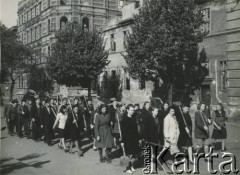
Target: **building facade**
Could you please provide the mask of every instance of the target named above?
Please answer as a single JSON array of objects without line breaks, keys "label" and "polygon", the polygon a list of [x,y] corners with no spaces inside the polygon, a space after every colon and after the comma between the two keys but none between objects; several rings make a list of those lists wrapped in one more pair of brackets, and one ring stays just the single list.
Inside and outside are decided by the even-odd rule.
[{"label": "building facade", "polygon": [[[202,30],[208,31],[209,33],[199,45],[200,49],[204,47],[206,51],[208,60],[205,64],[209,70],[209,74],[205,79],[200,89],[196,91],[196,95],[192,96],[193,104],[196,104],[203,101],[210,105],[214,105],[220,102],[223,103],[230,113],[240,108],[240,37],[240,4],[238,0],[216,1],[195,1],[196,5],[201,9],[206,23],[202,26]],[[110,63],[105,73],[100,76],[100,88],[103,92],[112,94],[112,96],[116,96],[118,88],[121,87],[122,95],[124,99],[140,101],[147,98],[151,93],[153,86],[150,82],[146,83],[146,92],[141,89],[140,84],[137,80],[133,80],[124,70],[127,65],[122,55],[125,53],[124,44],[126,41],[126,37],[127,33],[131,32],[131,26],[133,23],[133,14],[138,13],[138,9],[143,5],[144,1],[135,1],[124,5],[122,9],[122,16],[112,20],[106,25],[104,30],[106,41],[106,49],[110,52],[109,57]],[[120,84],[115,87],[107,88],[107,78],[111,81],[111,77],[118,77]]]},{"label": "building facade", "polygon": [[[24,45],[30,46],[34,51],[34,56],[38,65],[43,65],[46,61],[44,55],[48,55],[51,51],[51,46],[55,41],[55,35],[58,30],[64,28],[68,22],[72,23],[76,22],[80,24],[85,28],[90,30],[94,28],[100,28],[110,19],[115,16],[120,14],[118,7],[119,3],[118,0],[21,0],[18,5],[18,31],[20,38]],[[23,76],[19,78],[19,82],[16,90],[16,94],[20,95],[26,92],[27,86],[27,75],[23,75]]]},{"label": "building facade", "polygon": [[209,30],[209,33],[204,39],[200,46],[205,48],[206,50],[208,60],[209,74],[206,78],[199,92],[198,96],[200,101],[204,101],[208,103],[213,105],[220,102],[224,104],[224,106],[228,108],[229,115],[231,115],[233,111],[240,108],[240,17],[240,5],[239,1],[235,0],[228,0],[224,1],[218,0],[220,1],[210,1],[206,3],[199,4],[199,5],[203,12],[206,23],[203,30]]},{"label": "building facade", "polygon": [[121,10],[123,16],[113,18],[112,20],[107,23],[103,30],[104,35],[106,43],[105,49],[109,51],[109,54],[108,58],[110,62],[106,69],[106,71],[99,76],[99,87],[100,95],[109,98],[113,97],[117,97],[117,99],[127,103],[131,102],[138,103],[142,104],[152,96],[153,82],[149,81],[145,82],[145,88],[141,87],[141,83],[138,80],[131,78],[125,69],[128,66],[122,54],[126,54],[125,49],[127,36],[131,31],[131,26],[133,23],[133,15],[138,13],[139,8],[144,4],[144,0],[139,0],[137,1],[133,1],[123,2]]}]

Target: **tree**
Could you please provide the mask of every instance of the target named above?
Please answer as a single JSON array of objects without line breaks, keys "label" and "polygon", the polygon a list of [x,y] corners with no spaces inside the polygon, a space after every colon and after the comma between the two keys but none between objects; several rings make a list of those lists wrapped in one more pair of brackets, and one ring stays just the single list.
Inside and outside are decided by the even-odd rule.
[{"label": "tree", "polygon": [[82,30],[81,26],[77,24],[68,24],[64,30],[60,30],[56,35],[56,41],[52,48],[52,52],[48,59],[46,67],[50,75],[56,80],[58,84],[64,84],[67,86],[76,86],[80,85],[88,88],[88,95],[91,96],[91,82],[101,73],[109,63],[108,59],[108,51],[105,51],[105,45],[103,37],[97,30],[87,31],[89,30]]},{"label": "tree", "polygon": [[1,83],[7,81],[9,77],[11,81],[10,92],[10,100],[11,98],[12,100],[14,87],[16,83],[16,80],[25,73],[29,71],[31,66],[30,66],[32,62],[32,54],[31,49],[25,46],[18,39],[17,29],[8,29],[5,25],[0,22],[0,26],[1,46],[1,65],[2,63],[1,74],[2,78],[1,79]]},{"label": "tree", "polygon": [[48,92],[49,94],[53,91],[54,87],[54,85],[53,87],[54,82],[51,78],[47,73],[44,67],[39,67],[35,65],[35,66],[32,67],[30,75],[28,88],[35,91],[41,97],[45,96],[45,93]]},{"label": "tree", "polygon": [[124,57],[128,65],[128,69],[132,77],[140,79],[140,80],[151,79],[158,82],[163,81],[162,87],[164,91],[168,90],[168,99],[170,103],[172,102],[173,88],[177,89],[178,88],[183,89],[183,93],[186,98],[196,90],[204,79],[207,73],[206,68],[201,63],[206,61],[206,54],[198,54],[199,50],[198,43],[202,41],[207,32],[201,32],[200,28],[204,23],[203,16],[200,10],[197,9],[193,1],[185,0],[152,0],[145,3],[137,15],[134,16],[134,23],[132,27],[132,33],[127,37],[126,54]]}]

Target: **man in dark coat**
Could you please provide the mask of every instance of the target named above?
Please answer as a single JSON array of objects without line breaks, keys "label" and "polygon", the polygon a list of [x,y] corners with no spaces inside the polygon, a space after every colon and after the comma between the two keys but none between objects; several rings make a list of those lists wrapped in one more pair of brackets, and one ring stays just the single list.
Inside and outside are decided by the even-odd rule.
[{"label": "man in dark coat", "polygon": [[160,142],[160,138],[159,134],[160,132],[160,128],[158,116],[158,109],[156,108],[152,108],[152,115],[146,122],[143,134],[144,137],[143,137],[145,141],[154,143],[155,144],[159,144]]},{"label": "man in dark coat", "polygon": [[18,135],[21,139],[23,136],[22,131],[22,127],[24,127],[24,131],[26,136],[28,137],[29,135],[28,118],[29,120],[29,112],[28,108],[26,104],[26,100],[23,99],[17,109],[18,115]]},{"label": "man in dark coat", "polygon": [[[38,98],[37,97],[36,102],[33,106],[32,115],[31,113],[32,119],[32,136],[34,141],[40,141],[42,133],[41,132],[41,128],[40,123],[42,115],[43,109],[41,105],[40,104],[40,99]],[[43,129],[43,126],[42,127]]]},{"label": "man in dark coat", "polygon": [[109,105],[109,112],[111,120],[111,125],[113,128],[115,121],[116,123],[115,119],[115,115],[117,110],[117,106],[118,104],[116,98],[111,98],[110,101],[111,103]]},{"label": "man in dark coat", "polygon": [[[7,120],[9,128],[9,132],[10,136],[13,136],[14,132],[14,128],[17,124],[16,119],[17,121],[17,105],[18,101],[15,99],[11,101],[11,103],[8,108],[7,115]],[[16,131],[17,133],[17,130]]]},{"label": "man in dark coat", "polygon": [[145,125],[148,119],[151,118],[152,114],[151,113],[151,109],[150,102],[146,101],[143,106],[143,108],[141,112],[142,117],[144,126],[145,128]]},{"label": "man in dark coat", "polygon": [[49,145],[47,146],[51,146],[52,145],[53,129],[52,130],[55,119],[55,116],[52,108],[54,107],[50,106],[49,102],[47,99],[45,102],[45,105],[42,110],[42,116],[40,122],[44,132],[44,136],[45,142]]},{"label": "man in dark coat", "polygon": [[127,156],[128,155],[129,156],[131,160],[126,168],[126,172],[129,173],[133,173],[135,170],[133,166],[136,159],[137,155],[141,150],[140,149],[139,144],[141,144],[141,140],[138,133],[137,124],[135,118],[133,117],[134,111],[134,106],[131,104],[129,104],[126,109],[127,109],[127,112],[121,121],[120,124],[122,135],[121,145],[124,149]]},{"label": "man in dark coat", "polygon": [[139,136],[142,138],[143,136],[142,137],[144,126],[143,120],[142,116],[143,118],[141,111],[140,106],[137,102],[134,106],[134,118],[135,118],[137,123]]}]

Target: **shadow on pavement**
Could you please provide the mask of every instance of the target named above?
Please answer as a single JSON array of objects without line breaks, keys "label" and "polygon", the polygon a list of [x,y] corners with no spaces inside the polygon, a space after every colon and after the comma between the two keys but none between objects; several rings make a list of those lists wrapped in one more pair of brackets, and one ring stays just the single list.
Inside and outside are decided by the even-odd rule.
[{"label": "shadow on pavement", "polygon": [[41,154],[33,153],[35,154],[30,154],[26,156],[19,158],[18,159],[19,161],[23,161],[31,159],[38,158],[44,155],[46,155],[46,153]]},{"label": "shadow on pavement", "polygon": [[[7,174],[12,172],[13,171],[27,167],[28,167],[30,166],[21,162],[16,162],[18,163],[13,163],[2,165],[1,164],[1,171],[0,169],[1,174]],[[2,164],[2,162],[0,163]]]},{"label": "shadow on pavement", "polygon": [[[14,159],[10,157],[6,158],[4,158],[0,159],[0,174],[8,174],[14,171],[28,167],[38,168],[42,168],[42,165],[52,162],[50,160],[44,161],[35,161],[28,163],[20,162],[22,161],[31,159],[40,157],[46,154],[46,153],[42,154],[31,154],[18,159],[17,158],[18,162],[11,163]],[[7,162],[10,161],[9,163]],[[14,160],[16,161],[16,159]]]},{"label": "shadow on pavement", "polygon": [[33,164],[30,165],[33,166],[35,168],[41,168],[43,164],[50,163],[52,161],[48,160],[47,161],[43,161],[37,162]]}]

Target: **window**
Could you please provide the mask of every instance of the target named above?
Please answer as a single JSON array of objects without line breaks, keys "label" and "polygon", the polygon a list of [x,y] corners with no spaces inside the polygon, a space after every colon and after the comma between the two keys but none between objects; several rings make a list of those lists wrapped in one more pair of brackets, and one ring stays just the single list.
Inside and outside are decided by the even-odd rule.
[{"label": "window", "polygon": [[27,20],[27,12],[25,12],[24,15],[24,24]]},{"label": "window", "polygon": [[46,19],[42,24],[42,33],[41,31],[42,36],[43,36],[47,35],[48,31],[48,25],[47,27],[48,23],[48,22]]},{"label": "window", "polygon": [[83,30],[89,30],[89,19],[86,17],[85,16],[82,20],[82,24]]},{"label": "window", "polygon": [[60,5],[65,5],[67,2],[67,0],[60,0]]},{"label": "window", "polygon": [[130,78],[126,78],[126,89],[129,90],[130,90]]},{"label": "window", "polygon": [[23,87],[23,76],[19,76],[18,81],[19,82],[18,86],[19,88]]},{"label": "window", "polygon": [[36,16],[40,14],[40,4],[36,6]]},{"label": "window", "polygon": [[32,18],[35,18],[35,13],[36,15],[35,11],[35,7],[33,7],[32,10]]},{"label": "window", "polygon": [[28,12],[28,21],[31,20],[32,15],[31,17],[31,15],[32,11],[30,9]]},{"label": "window", "polygon": [[39,38],[41,38],[42,34],[42,25],[40,23],[39,28]]},{"label": "window", "polygon": [[24,32],[23,37],[23,44],[27,44],[27,34],[28,33]]},{"label": "window", "polygon": [[36,40],[38,39],[37,35],[37,31],[38,29],[36,26],[34,29],[34,36]]},{"label": "window", "polygon": [[123,39],[123,48],[126,49],[127,43],[127,37],[128,31],[123,31],[123,36],[124,34]]},{"label": "window", "polygon": [[64,15],[62,18],[61,16],[60,23],[60,29],[65,29],[67,22],[68,21],[66,17]]},{"label": "window", "polygon": [[208,77],[210,74],[208,73],[210,73],[209,69],[210,70],[209,62],[205,62],[200,64],[202,65],[202,66],[206,68],[208,72],[207,73]]},{"label": "window", "polygon": [[40,2],[39,5],[39,15],[41,13],[42,9],[42,2]]},{"label": "window", "polygon": [[48,20],[48,33],[50,33],[51,29],[51,22],[49,18]]},{"label": "window", "polygon": [[51,19],[51,31],[55,31],[56,29],[56,19],[57,18],[53,17]]},{"label": "window", "polygon": [[50,55],[51,51],[51,47],[49,45],[48,47],[48,55]]},{"label": "window", "polygon": [[140,2],[139,1],[135,1],[135,5],[134,3],[135,7],[134,5],[135,9],[140,7]]},{"label": "window", "polygon": [[114,40],[114,34],[111,34],[110,39],[111,51],[116,51],[116,42]]},{"label": "window", "polygon": [[35,28],[33,28],[31,29],[32,33],[32,41],[35,41]]},{"label": "window", "polygon": [[210,15],[211,17],[210,12],[210,8],[205,8],[207,9],[202,9],[201,12],[202,12],[205,23],[205,24],[202,25],[201,30],[204,32],[210,32]]},{"label": "window", "polygon": [[226,89],[227,85],[227,78],[226,74],[227,70],[226,68],[227,66],[226,61],[220,61],[219,67],[220,69],[220,86],[222,87],[219,87],[223,90]]},{"label": "window", "polygon": [[48,0],[43,0],[42,8],[43,10],[47,9],[48,5]]}]

